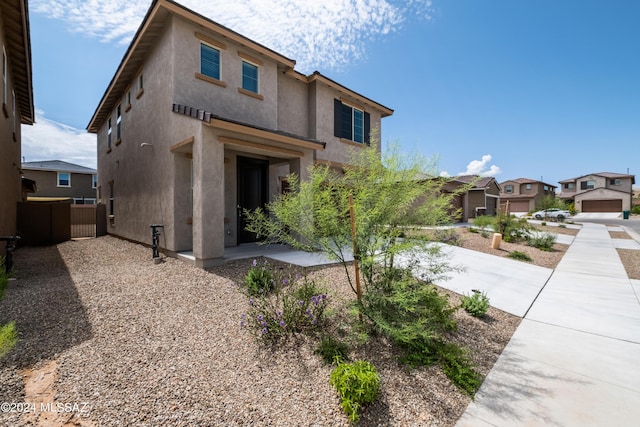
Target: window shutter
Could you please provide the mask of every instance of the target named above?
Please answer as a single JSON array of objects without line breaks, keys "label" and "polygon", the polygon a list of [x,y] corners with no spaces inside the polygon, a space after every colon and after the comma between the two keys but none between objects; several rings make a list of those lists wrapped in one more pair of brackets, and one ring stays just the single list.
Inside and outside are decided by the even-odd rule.
[{"label": "window shutter", "polygon": [[364,112],[364,141],[366,145],[370,145],[370,131],[371,133],[370,124],[370,114],[366,112]]},{"label": "window shutter", "polygon": [[334,136],[338,137],[338,138],[342,137],[342,104],[340,100],[334,98]]}]

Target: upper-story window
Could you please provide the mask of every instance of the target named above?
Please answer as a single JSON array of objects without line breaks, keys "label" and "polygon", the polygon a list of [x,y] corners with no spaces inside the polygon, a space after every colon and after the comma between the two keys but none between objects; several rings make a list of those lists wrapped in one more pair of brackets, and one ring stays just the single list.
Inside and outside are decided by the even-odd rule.
[{"label": "upper-story window", "polygon": [[513,185],[506,185],[505,188],[505,193],[513,193],[513,187],[514,189]]},{"label": "upper-story window", "polygon": [[580,186],[581,184],[581,190],[594,189],[595,187],[595,181],[591,180],[587,180],[589,181],[581,181]]},{"label": "upper-story window", "polygon": [[116,145],[118,144],[121,139],[122,118],[121,109],[121,105],[118,105],[116,111]]},{"label": "upper-story window", "polygon": [[215,79],[220,80],[220,52],[219,50],[204,43],[200,43],[200,53],[201,59],[200,70],[201,74]]},{"label": "upper-story window", "polygon": [[60,187],[71,187],[71,181],[70,183],[71,178],[71,174],[67,172],[58,172],[57,175],[57,186]]},{"label": "upper-story window", "polygon": [[547,185],[543,185],[543,190],[545,191],[549,191],[549,186]]},{"label": "upper-story window", "polygon": [[617,186],[621,185],[621,180],[619,179],[610,179],[610,185],[614,185]]},{"label": "upper-story window", "polygon": [[94,174],[92,176],[92,188],[97,188],[97,176],[98,175]]},{"label": "upper-story window", "polygon": [[112,121],[110,117],[108,120],[107,136],[108,148],[110,150],[112,146],[112,142],[111,138],[112,136]]},{"label": "upper-story window", "polygon": [[7,80],[8,68],[6,52],[4,47],[3,45],[2,56],[2,103],[6,105],[7,97]]},{"label": "upper-story window", "polygon": [[530,184],[526,184],[525,187],[526,190],[530,190],[532,187],[532,185]]},{"label": "upper-story window", "polygon": [[345,103],[335,98],[334,103],[334,136],[359,143],[369,144],[370,122],[370,115],[362,109]]},{"label": "upper-story window", "polygon": [[135,96],[137,100],[139,98],[143,95],[144,91],[144,77],[142,72],[141,72],[136,76],[138,90],[137,91]]},{"label": "upper-story window", "polygon": [[573,183],[565,183],[563,186],[564,189],[573,189],[575,188],[575,184]]},{"label": "upper-story window", "polygon": [[242,61],[242,88],[250,92],[258,93],[258,66],[257,66],[246,61]]}]

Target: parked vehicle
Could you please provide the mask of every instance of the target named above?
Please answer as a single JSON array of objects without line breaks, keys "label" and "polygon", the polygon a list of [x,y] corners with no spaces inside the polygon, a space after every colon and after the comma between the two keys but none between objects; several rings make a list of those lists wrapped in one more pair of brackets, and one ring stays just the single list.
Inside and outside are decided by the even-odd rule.
[{"label": "parked vehicle", "polygon": [[538,220],[549,219],[554,219],[558,221],[562,221],[567,218],[571,216],[570,211],[564,210],[557,208],[549,208],[549,209],[538,211],[533,213],[533,217]]}]

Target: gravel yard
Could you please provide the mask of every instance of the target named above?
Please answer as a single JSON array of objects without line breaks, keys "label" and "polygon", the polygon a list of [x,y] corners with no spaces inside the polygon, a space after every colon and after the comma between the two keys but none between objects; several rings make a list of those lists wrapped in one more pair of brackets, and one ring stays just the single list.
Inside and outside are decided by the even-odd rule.
[{"label": "gravel yard", "polygon": [[[349,425],[329,380],[331,368],[313,353],[314,345],[303,338],[275,349],[261,347],[238,324],[247,302],[233,282],[244,276],[251,260],[233,262],[208,273],[171,258],[156,266],[150,260],[150,249],[108,236],[96,239],[67,242],[53,247],[21,249],[15,253],[18,280],[11,282],[0,306],[0,324],[14,319],[20,335],[18,344],[0,363],[0,402],[42,402],[42,396],[25,396],[23,377],[57,376],[53,384],[55,402],[84,405],[82,413],[67,412],[58,423],[68,420],[85,425]],[[376,366],[382,379],[381,396],[362,413],[360,425],[453,425],[471,400],[459,391],[437,366],[412,370],[398,362],[398,354],[383,338],[375,337],[353,349],[351,359],[365,358]],[[456,315],[459,322],[459,341],[470,347],[481,372],[486,375],[521,320],[492,308],[485,319],[478,320],[459,310]],[[337,306],[350,295],[341,266],[315,270],[311,274],[322,278]],[[34,414],[4,413],[0,421],[6,426],[25,425],[34,420]],[[55,372],[47,371],[51,361],[58,363]],[[457,304],[457,296],[451,293],[452,303]]]},{"label": "gravel yard", "polygon": [[[313,425],[324,426],[349,425],[329,380],[330,368],[313,352],[315,344],[308,338],[295,339],[277,348],[262,347],[238,324],[248,305],[236,286],[251,265],[251,260],[235,261],[207,272],[170,258],[155,266],[151,261],[149,248],[108,236],[40,248],[22,248],[14,254],[18,280],[10,282],[4,299],[0,303],[0,325],[15,319],[19,335],[18,345],[0,362],[0,402],[53,402],[79,405],[71,411],[59,413],[53,421],[42,410],[32,414],[6,413],[0,414],[0,423],[7,426],[32,425],[37,423],[114,426],[123,425]],[[381,375],[381,395],[361,415],[360,426],[411,425],[453,426],[470,402],[436,366],[411,370],[398,362],[399,353],[381,337],[377,336],[352,347],[351,358],[369,360]],[[460,309],[456,314],[460,330],[455,340],[469,348],[481,374],[487,375],[521,319],[492,308],[484,319],[475,319]],[[568,246],[556,245],[556,252],[544,252],[524,245],[502,243],[500,251],[490,249],[491,240],[460,229],[463,247],[503,256],[513,249],[529,253],[534,264],[554,268]],[[310,270],[310,276],[321,278],[335,308],[339,310],[347,299],[353,298],[341,267],[332,266]],[[628,272],[640,265],[640,251],[618,250]],[[39,394],[25,391],[25,382],[37,384],[53,377],[52,386]],[[459,296],[444,289],[453,304],[459,304]]]}]

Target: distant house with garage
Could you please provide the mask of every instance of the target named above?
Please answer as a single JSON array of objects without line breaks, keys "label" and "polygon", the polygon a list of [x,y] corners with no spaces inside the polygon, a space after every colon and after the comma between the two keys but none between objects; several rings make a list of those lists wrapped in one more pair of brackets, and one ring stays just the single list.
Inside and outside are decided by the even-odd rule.
[{"label": "distant house with garage", "polygon": [[36,182],[37,191],[27,197],[27,201],[39,201],[46,202],[67,201],[73,204],[96,204],[97,170],[90,168],[59,160],[22,162],[23,177]]},{"label": "distant house with garage", "polygon": [[317,72],[307,75],[295,71],[295,61],[170,0],[154,0],[149,9],[87,126],[88,131],[97,134],[98,164],[98,199],[107,206],[108,232],[135,241],[151,243],[150,224],[156,223],[164,225],[161,246],[165,253],[187,259],[201,267],[219,264],[224,258],[225,248],[256,240],[256,236],[246,231],[243,210],[263,206],[287,188],[286,176],[295,172],[304,181],[309,167],[316,163],[326,164],[340,171],[349,158],[349,150],[357,150],[370,144],[371,130],[381,130],[381,119],[393,114],[393,110]]},{"label": "distant house with garage", "polygon": [[508,205],[510,213],[525,213],[535,211],[538,203],[545,197],[555,197],[555,191],[557,187],[542,181],[525,178],[519,178],[505,181],[500,183],[501,190],[500,195],[500,203],[503,207]]},{"label": "distant house with garage", "polygon": [[499,204],[500,186],[494,177],[482,177],[478,175],[462,175],[452,178],[444,189],[465,186],[469,186],[468,190],[454,199],[454,204],[456,208],[460,208],[462,214],[459,220],[465,222],[472,218],[483,215],[492,216],[496,215]]},{"label": "distant house with garage", "polygon": [[560,181],[561,191],[557,197],[574,204],[577,212],[620,212],[631,209],[633,197],[633,186],[635,183],[635,175],[606,172],[600,172]]}]

